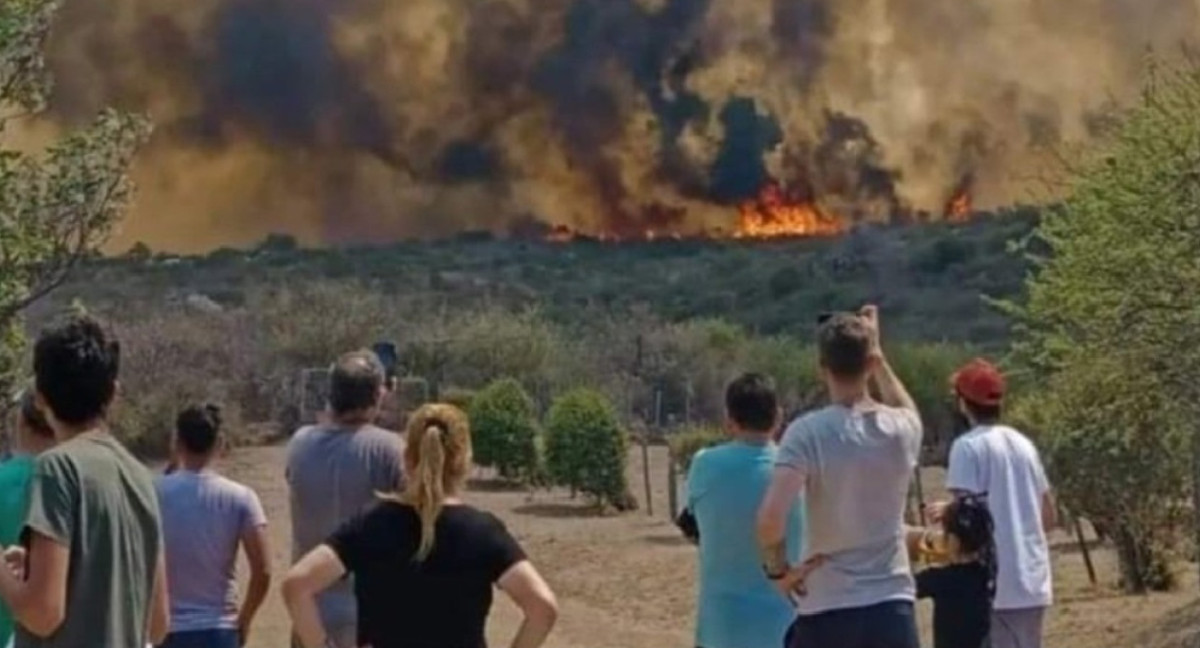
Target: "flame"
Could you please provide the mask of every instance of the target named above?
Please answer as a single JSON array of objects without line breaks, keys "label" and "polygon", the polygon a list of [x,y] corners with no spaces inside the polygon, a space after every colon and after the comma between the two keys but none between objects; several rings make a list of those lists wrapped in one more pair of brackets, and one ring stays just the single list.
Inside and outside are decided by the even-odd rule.
[{"label": "flame", "polygon": [[564,225],[556,225],[547,232],[544,237],[547,242],[558,243],[569,243],[575,239],[577,235],[572,229]]},{"label": "flame", "polygon": [[974,174],[969,172],[961,176],[950,197],[946,202],[943,215],[946,221],[953,223],[964,223],[970,220],[973,209],[972,195],[975,182]]},{"label": "flame", "polygon": [[[729,238],[742,239],[760,239],[837,236],[848,230],[848,222],[837,214],[829,212],[801,192],[790,192],[773,179],[763,186],[756,197],[737,206],[737,221],[733,229],[713,229],[697,234],[682,234],[667,226],[628,232],[582,232],[565,225],[556,225],[545,231],[541,238],[550,243],[570,243],[581,239],[606,243],[641,241],[682,240],[686,238],[713,239]],[[945,205],[944,218],[951,223],[964,223],[970,220],[973,210],[970,178],[961,182]]]},{"label": "flame", "polygon": [[948,222],[955,223],[964,223],[969,220],[973,209],[971,196],[969,191],[963,190],[956,193],[948,202],[945,211],[945,217]]},{"label": "flame", "polygon": [[846,230],[846,224],[841,218],[825,212],[812,201],[791,199],[777,182],[772,181],[764,186],[756,198],[739,206],[737,226],[733,233],[734,238],[759,238],[825,236],[838,235]]}]

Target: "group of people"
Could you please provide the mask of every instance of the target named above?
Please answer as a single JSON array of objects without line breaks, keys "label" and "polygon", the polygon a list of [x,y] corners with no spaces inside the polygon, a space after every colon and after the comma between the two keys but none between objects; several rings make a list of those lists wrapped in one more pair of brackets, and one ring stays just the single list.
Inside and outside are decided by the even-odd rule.
[{"label": "group of people", "polygon": [[[881,344],[877,309],[868,306],[860,312],[836,314],[821,320],[817,342],[821,371],[831,404],[801,416],[784,429],[771,379],[751,373],[734,380],[726,390],[726,424],[731,442],[699,452],[689,468],[687,504],[679,520],[683,532],[700,546],[696,646],[700,648],[915,648],[919,645],[914,603],[920,597],[934,600],[934,648],[1041,648],[1043,616],[1053,600],[1047,531],[1054,525],[1056,508],[1038,451],[1026,436],[1000,422],[1006,388],[1003,375],[985,360],[972,361],[950,378],[964,430],[951,446],[946,486],[953,499],[926,507],[933,529],[908,525],[908,488],[922,448],[922,422],[916,404],[890,366]],[[913,574],[915,558],[929,566]]]},{"label": "group of people", "polygon": [[[220,407],[202,403],[179,412],[172,441],[172,460],[160,476],[152,474],[110,432],[106,421],[119,389],[120,345],[95,321],[81,316],[44,332],[34,345],[34,384],[21,398],[10,458],[0,464],[0,544],[5,549],[0,572],[0,646],[63,648],[238,648],[245,645],[271,584],[271,555],[266,516],[256,492],[219,474],[215,463],[225,447]],[[495,586],[509,595],[525,616],[510,645],[514,648],[542,647],[558,617],[555,596],[500,520],[460,499],[471,464],[471,439],[466,415],[448,404],[425,405],[410,415],[403,436],[374,426],[389,386],[382,363],[372,351],[342,355],[331,370],[328,419],[295,432],[288,447],[286,475],[290,496],[294,564],[280,588],[293,624],[293,645],[305,648],[479,648],[485,645],[485,626]],[[250,567],[246,591],[239,597],[235,564],[243,552]]]},{"label": "group of people", "polygon": [[[880,343],[878,313],[872,307],[823,319],[818,334],[820,365],[831,403],[782,427],[781,412],[770,378],[748,373],[728,385],[725,407],[730,442],[698,453],[690,468],[681,527],[699,544],[698,648],[917,648],[914,600],[933,598],[935,648],[1040,648],[1043,614],[1052,601],[1047,531],[1054,523],[1054,501],[1036,449],[1021,433],[999,423],[1005,389],[1003,375],[984,361],[972,362],[952,378],[958,405],[969,429],[953,443],[946,484],[954,499],[928,507],[936,528],[909,527],[905,516],[909,482],[921,451],[922,423],[916,405],[888,363]],[[254,490],[220,475],[215,464],[225,445],[220,407],[201,403],[178,413],[170,463],[160,476],[152,474],[113,437],[105,423],[118,392],[120,344],[92,319],[76,318],[43,332],[33,348],[34,384],[21,398],[11,458],[0,464],[0,643],[11,639],[17,648],[238,648],[246,643],[271,584],[271,552],[265,512]],[[524,614],[511,648],[542,647],[558,618],[556,597],[501,520],[461,499],[473,460],[467,417],[452,405],[427,404],[409,415],[402,435],[375,426],[389,384],[382,364],[372,351],[343,354],[330,373],[328,417],[293,434],[287,450],[286,478],[290,497],[293,564],[279,589],[292,621],[293,645],[305,648],[482,648],[495,587],[507,594]],[[243,552],[250,567],[247,590],[239,596],[235,564]],[[912,574],[912,555],[934,564]]]}]

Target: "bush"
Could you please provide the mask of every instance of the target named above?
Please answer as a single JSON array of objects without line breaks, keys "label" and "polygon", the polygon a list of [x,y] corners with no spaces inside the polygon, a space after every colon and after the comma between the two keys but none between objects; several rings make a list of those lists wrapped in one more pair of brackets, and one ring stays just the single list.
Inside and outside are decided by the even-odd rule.
[{"label": "bush", "polygon": [[473,390],[466,389],[455,387],[450,387],[441,390],[439,401],[448,404],[453,405],[464,411],[470,411],[476,394]]},{"label": "bush", "polygon": [[715,427],[695,426],[671,437],[669,444],[674,462],[682,471],[687,472],[695,455],[701,450],[727,442],[730,438],[720,429]]},{"label": "bush", "polygon": [[620,427],[612,406],[600,393],[585,389],[579,389],[563,395],[554,402],[547,416],[546,459],[549,477],[557,484],[588,495],[601,505],[611,505],[620,510],[627,510],[637,507],[629,491],[625,472],[628,446],[627,433]]},{"label": "bush", "polygon": [[473,398],[469,411],[472,431],[475,462],[479,465],[496,468],[502,478],[531,484],[539,473],[540,460],[538,448],[538,430],[534,402],[518,382],[512,379],[503,379],[492,383]]},{"label": "bush", "polygon": [[1061,500],[1071,512],[1111,530],[1118,555],[1122,586],[1130,592],[1171,589],[1178,580],[1170,565],[1179,555],[1180,537],[1190,515],[1186,498],[1191,482],[1191,429],[1195,426],[1186,407],[1173,398],[1161,375],[1123,359],[1088,357],[1064,367],[1047,383],[1046,388],[1032,391],[1012,406],[1010,420],[1036,436],[1051,480]]}]

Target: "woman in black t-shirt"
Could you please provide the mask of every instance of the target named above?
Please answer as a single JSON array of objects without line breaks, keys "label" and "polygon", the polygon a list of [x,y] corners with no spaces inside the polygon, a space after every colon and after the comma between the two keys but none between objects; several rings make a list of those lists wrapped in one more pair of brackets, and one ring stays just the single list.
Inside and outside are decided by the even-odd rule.
[{"label": "woman in black t-shirt", "polygon": [[557,605],[554,595],[499,519],[463,503],[459,497],[471,464],[471,442],[465,414],[450,405],[424,405],[409,418],[405,456],[407,485],[402,493],[381,496],[380,502],[343,526],[323,544],[301,559],[288,573],[282,591],[302,647],[325,648],[332,645],[321,623],[315,596],[348,574],[352,575],[358,604],[358,645],[374,648],[486,648],[485,630],[494,584],[510,596],[525,616],[511,648],[538,648],[544,643],[557,618]]}]

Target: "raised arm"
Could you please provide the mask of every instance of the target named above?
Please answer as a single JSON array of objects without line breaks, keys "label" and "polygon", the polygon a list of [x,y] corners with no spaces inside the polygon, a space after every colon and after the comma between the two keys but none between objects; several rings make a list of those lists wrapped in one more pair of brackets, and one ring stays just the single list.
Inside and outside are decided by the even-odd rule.
[{"label": "raised arm", "polygon": [[872,304],[861,308],[860,315],[868,324],[871,332],[873,353],[877,360],[876,368],[872,376],[873,381],[879,393],[882,404],[892,407],[918,412],[916,403],[892,368],[882,348],[878,308]]}]

